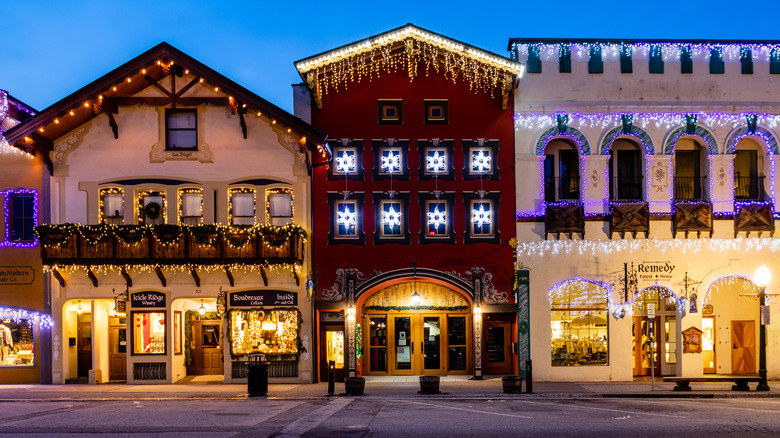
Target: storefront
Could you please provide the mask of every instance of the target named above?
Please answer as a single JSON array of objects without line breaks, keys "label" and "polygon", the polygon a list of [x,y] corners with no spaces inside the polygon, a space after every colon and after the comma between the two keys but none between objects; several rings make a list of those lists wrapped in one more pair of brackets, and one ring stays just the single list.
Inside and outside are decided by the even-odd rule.
[{"label": "storefront", "polygon": [[42,332],[51,330],[52,322],[50,316],[20,308],[1,307],[0,312],[0,383],[36,383],[40,381],[41,353],[42,345],[40,340]]}]

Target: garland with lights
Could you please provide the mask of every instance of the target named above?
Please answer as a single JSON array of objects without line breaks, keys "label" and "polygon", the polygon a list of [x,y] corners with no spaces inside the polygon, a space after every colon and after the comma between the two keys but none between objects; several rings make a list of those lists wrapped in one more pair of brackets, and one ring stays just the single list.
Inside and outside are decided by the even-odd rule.
[{"label": "garland with lights", "polygon": [[151,225],[152,234],[158,241],[166,247],[178,242],[181,238],[183,233],[183,227],[177,225],[161,224]]},{"label": "garland with lights", "polygon": [[104,240],[110,236],[110,232],[111,230],[110,226],[103,224],[96,225],[89,225],[76,228],[86,244],[90,246],[93,246]]},{"label": "garland with lights", "polygon": [[254,234],[255,236],[255,227],[251,225],[234,225],[227,228],[223,229],[223,237],[228,244],[233,248],[240,249],[247,245]]},{"label": "garland with lights", "polygon": [[221,235],[221,228],[217,225],[210,224],[206,225],[202,225],[190,226],[188,229],[194,240],[197,243],[204,246],[213,246],[216,241]]},{"label": "garland with lights", "polygon": [[114,235],[122,240],[124,243],[132,245],[138,245],[147,234],[148,227],[144,226],[123,225],[121,226],[117,226],[112,230]]},{"label": "garland with lights", "polygon": [[34,228],[34,231],[36,236],[43,246],[58,247],[64,243],[77,231],[77,227],[72,224],[51,225],[45,224],[44,225],[40,225]]}]

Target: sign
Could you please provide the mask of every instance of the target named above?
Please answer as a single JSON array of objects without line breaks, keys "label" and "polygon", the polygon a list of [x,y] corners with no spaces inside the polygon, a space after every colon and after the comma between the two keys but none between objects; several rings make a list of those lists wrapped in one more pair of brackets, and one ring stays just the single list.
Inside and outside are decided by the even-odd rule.
[{"label": "sign", "polygon": [[295,306],[298,304],[297,299],[297,293],[289,291],[269,290],[251,290],[247,291],[229,292],[229,307],[248,307],[271,306]]},{"label": "sign", "polygon": [[144,292],[135,292],[130,294],[131,303],[131,307],[136,308],[166,308],[166,303],[165,294],[161,292],[149,291]]},{"label": "sign", "polygon": [[770,325],[770,307],[767,305],[763,305],[761,306],[760,307],[760,324],[763,325]]},{"label": "sign", "polygon": [[668,261],[644,261],[637,264],[637,268],[636,273],[638,282],[649,282],[653,283],[660,282],[670,282],[672,278],[672,274],[676,267]]},{"label": "sign", "polygon": [[647,303],[647,314],[648,318],[655,318],[655,303]]},{"label": "sign", "polygon": [[0,266],[0,286],[7,285],[31,285],[35,278],[34,269],[30,266]]},{"label": "sign", "polygon": [[526,362],[531,360],[530,349],[530,285],[529,281],[531,272],[527,269],[519,269],[515,271],[516,279],[516,300],[518,311],[517,317],[518,339],[517,351],[518,357],[518,375],[527,379],[526,370]]}]

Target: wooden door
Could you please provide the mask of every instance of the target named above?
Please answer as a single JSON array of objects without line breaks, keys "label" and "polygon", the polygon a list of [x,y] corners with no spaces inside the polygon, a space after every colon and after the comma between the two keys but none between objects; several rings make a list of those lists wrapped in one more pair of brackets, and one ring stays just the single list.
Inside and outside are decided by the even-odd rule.
[{"label": "wooden door", "polygon": [[89,377],[89,372],[92,368],[92,347],[91,324],[91,314],[84,313],[84,314],[78,316],[77,331],[77,367],[78,377]]},{"label": "wooden door", "polygon": [[652,349],[653,353],[651,357],[650,325],[650,318],[639,316],[633,318],[634,352],[634,376],[647,376],[651,375],[651,358],[655,361],[655,368],[654,372],[656,376],[660,376],[660,356],[659,351],[660,321],[660,317],[656,317],[653,321],[654,326],[653,331]]},{"label": "wooden door", "polygon": [[223,324],[218,320],[206,320],[204,321],[191,321],[192,335],[191,344],[191,353],[192,361],[188,369],[188,375],[216,375],[223,374],[222,345],[221,329]]},{"label": "wooden door", "polygon": [[325,325],[321,326],[320,363],[320,381],[328,382],[329,376],[329,362],[333,361],[335,365],[335,373],[334,377],[336,382],[343,382],[345,375],[345,331],[343,323],[334,325]]},{"label": "wooden door", "polygon": [[127,346],[126,325],[111,325],[109,328],[110,333],[109,360],[109,380],[116,381],[127,380],[126,350]]},{"label": "wooden door", "polygon": [[755,347],[755,321],[732,321],[731,327],[732,337],[732,374],[747,374],[756,372]]},{"label": "wooden door", "polygon": [[486,319],[484,326],[484,338],[486,341],[486,348],[483,349],[484,374],[508,374],[512,373],[512,362],[511,341],[512,337],[511,328],[511,322],[507,321],[491,321]]}]

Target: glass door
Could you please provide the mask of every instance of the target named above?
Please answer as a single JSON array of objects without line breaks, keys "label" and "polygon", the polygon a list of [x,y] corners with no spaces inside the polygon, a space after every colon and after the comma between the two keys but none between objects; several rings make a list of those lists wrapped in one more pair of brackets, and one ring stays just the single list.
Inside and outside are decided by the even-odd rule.
[{"label": "glass door", "polygon": [[703,369],[703,374],[712,374],[716,373],[715,339],[715,317],[705,317],[702,318],[703,333],[702,336],[702,347]]},{"label": "glass door", "polygon": [[441,335],[441,320],[439,316],[422,316],[422,340],[420,344],[422,345],[422,359],[423,368],[420,374],[439,374],[444,372],[444,369],[441,352],[442,348]]},{"label": "glass door", "polygon": [[394,319],[393,342],[395,351],[394,364],[395,374],[402,375],[413,375],[413,363],[414,345],[412,337],[411,324],[411,316],[396,316]]}]

